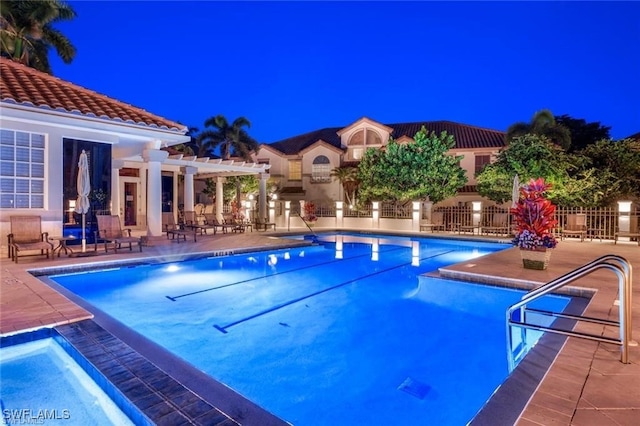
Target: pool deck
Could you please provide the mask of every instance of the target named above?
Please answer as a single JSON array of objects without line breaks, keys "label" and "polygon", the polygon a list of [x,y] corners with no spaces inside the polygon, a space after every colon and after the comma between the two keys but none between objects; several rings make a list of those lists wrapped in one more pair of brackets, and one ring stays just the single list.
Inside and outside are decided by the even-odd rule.
[{"label": "pool deck", "polygon": [[[545,425],[636,425],[640,415],[640,346],[631,346],[629,352],[630,364],[621,364],[619,346],[569,337],[516,423],[522,426]],[[290,246],[270,232],[248,232],[240,234],[233,233],[199,237],[197,242],[172,242],[163,237],[152,238],[142,252],[124,250],[118,253],[86,257],[57,257],[53,260],[42,257],[20,258],[18,264],[11,262],[4,252],[0,264],[0,335],[10,335],[37,328],[59,326],[93,318],[93,314],[82,308],[35,277],[28,271],[66,267],[72,265],[107,265],[112,262],[127,262],[144,261],[150,258],[167,260],[198,253],[224,253]],[[550,281],[602,255],[617,254],[627,259],[636,270],[633,280],[632,313],[634,327],[631,339],[640,342],[640,248],[637,243],[602,241],[582,242],[570,239],[561,242],[553,252],[548,269],[544,271],[522,269],[519,253],[516,249],[510,249],[448,267],[439,271],[442,276],[475,281],[490,282],[495,281],[537,285]],[[618,282],[612,271],[602,270],[580,279],[573,286],[596,290],[585,315],[617,320],[618,308],[613,304],[617,298]],[[615,336],[610,327],[579,323],[575,330]],[[296,245],[305,242],[289,240]],[[497,418],[492,424],[501,424]],[[415,234],[427,237],[432,234]]]}]

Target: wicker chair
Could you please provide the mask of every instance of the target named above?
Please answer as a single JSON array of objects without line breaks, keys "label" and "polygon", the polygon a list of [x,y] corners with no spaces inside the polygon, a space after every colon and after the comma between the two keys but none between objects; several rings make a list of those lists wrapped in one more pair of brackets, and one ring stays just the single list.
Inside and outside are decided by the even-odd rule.
[{"label": "wicker chair", "polygon": [[39,250],[40,254],[29,254],[32,255],[46,255],[47,259],[53,251],[53,245],[48,240],[48,233],[42,232],[40,216],[10,216],[11,228],[11,232],[8,236],[8,243],[9,257],[17,264],[19,256],[28,256],[22,252]]},{"label": "wicker chair", "polygon": [[119,216],[115,215],[96,215],[98,226],[96,241],[100,240],[104,241],[105,249],[107,253],[109,244],[113,245],[114,252],[117,253],[118,249],[121,249],[123,244],[129,246],[129,250],[132,251],[133,244],[137,244],[141,253],[142,250],[142,243],[141,238],[131,236],[131,231],[129,228],[122,230]]}]

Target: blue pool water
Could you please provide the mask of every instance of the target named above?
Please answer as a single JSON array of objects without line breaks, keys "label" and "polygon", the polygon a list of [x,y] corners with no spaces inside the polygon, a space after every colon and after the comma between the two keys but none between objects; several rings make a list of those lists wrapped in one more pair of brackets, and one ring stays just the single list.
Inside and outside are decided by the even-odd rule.
[{"label": "blue pool water", "polygon": [[[419,276],[439,267],[468,260],[509,246],[492,243],[380,236],[333,235],[321,237],[317,246],[212,258],[168,264],[138,266],[97,272],[52,276],[53,280],[124,323],[280,417],[297,425],[376,424],[420,424],[459,425],[468,422],[508,375],[505,332],[505,312],[508,306],[520,299],[523,293],[519,291]],[[569,303],[567,298],[547,297],[539,301],[538,308],[560,311]]]},{"label": "blue pool water", "polygon": [[134,425],[131,421],[93,380],[52,337],[0,348],[0,377],[1,381],[0,398],[2,409],[3,424],[46,424],[83,425]]}]

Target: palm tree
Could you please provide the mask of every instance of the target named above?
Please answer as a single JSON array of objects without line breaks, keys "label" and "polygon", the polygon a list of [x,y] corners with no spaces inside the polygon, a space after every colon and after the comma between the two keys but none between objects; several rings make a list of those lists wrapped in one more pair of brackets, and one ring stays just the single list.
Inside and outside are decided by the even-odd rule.
[{"label": "palm tree", "polygon": [[535,134],[545,136],[553,142],[566,150],[571,146],[571,133],[567,128],[557,123],[553,114],[548,110],[544,109],[536,112],[529,123],[521,122],[515,123],[508,128],[505,138],[507,144],[516,137],[528,134]]},{"label": "palm tree", "polygon": [[3,0],[0,10],[0,54],[39,70],[51,74],[51,69],[48,57],[48,52],[51,47],[55,48],[58,54],[65,63],[70,63],[75,56],[76,50],[69,40],[59,31],[52,27],[54,23],[64,20],[70,20],[76,17],[76,12],[68,5],[58,0]]},{"label": "palm tree", "polygon": [[205,151],[211,151],[220,146],[220,154],[222,159],[229,159],[231,155],[238,156],[247,161],[251,161],[250,153],[258,148],[258,142],[250,136],[242,127],[250,127],[250,121],[244,117],[240,117],[236,119],[230,124],[226,118],[222,115],[218,115],[205,120],[205,127],[212,127],[215,129],[204,129],[197,138],[199,146],[203,147]]},{"label": "palm tree", "polygon": [[332,176],[339,180],[343,188],[346,200],[351,206],[355,206],[357,190],[360,184],[358,177],[358,167],[348,166],[346,167],[336,167],[331,172],[331,176]]}]

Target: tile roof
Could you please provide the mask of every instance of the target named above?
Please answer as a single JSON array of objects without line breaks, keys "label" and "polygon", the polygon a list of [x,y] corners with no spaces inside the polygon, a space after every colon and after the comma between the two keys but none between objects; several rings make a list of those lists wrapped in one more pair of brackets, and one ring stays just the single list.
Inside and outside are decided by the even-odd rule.
[{"label": "tile roof", "polygon": [[[405,135],[412,138],[415,134],[424,125],[427,130],[439,133],[445,131],[455,137],[456,149],[493,148],[501,148],[505,146],[504,139],[504,132],[463,124],[447,121],[416,122],[385,124],[387,126],[393,128],[392,137],[398,139]],[[341,149],[341,141],[337,133],[343,127],[334,127],[317,130],[269,144],[269,146],[285,154],[290,155],[296,154],[321,139],[334,146]]]},{"label": "tile roof", "polygon": [[626,137],[625,139],[632,139],[639,140],[640,142],[640,132],[636,133]]},{"label": "tile roof", "polygon": [[186,126],[150,113],[141,109],[47,74],[5,58],[0,58],[0,99],[2,103],[12,103],[85,116],[101,118],[113,121],[176,131],[183,133],[187,130]]}]

